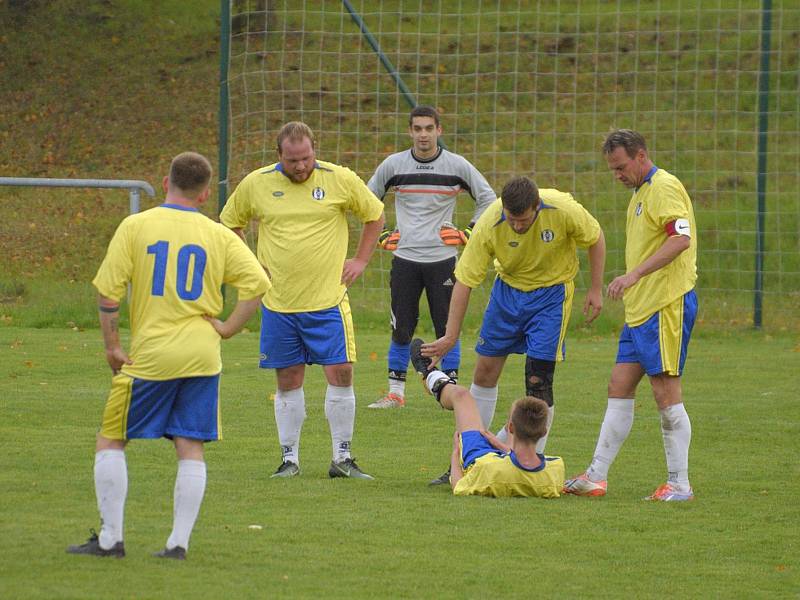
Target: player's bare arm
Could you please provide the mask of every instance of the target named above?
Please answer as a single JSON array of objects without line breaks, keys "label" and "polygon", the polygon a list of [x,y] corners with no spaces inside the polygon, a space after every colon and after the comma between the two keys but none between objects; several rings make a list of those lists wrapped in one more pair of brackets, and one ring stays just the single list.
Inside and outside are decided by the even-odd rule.
[{"label": "player's bare arm", "polygon": [[345,261],[344,263],[341,280],[344,285],[349,286],[363,273],[376,247],[378,239],[385,223],[385,218],[382,213],[380,218],[374,221],[366,222],[363,226],[359,242],[358,248],[354,257]]},{"label": "player's bare arm", "polygon": [[420,348],[423,356],[430,357],[435,365],[448,351],[454,347],[459,338],[463,322],[468,305],[470,296],[472,289],[459,281],[456,281],[454,286],[449,309],[448,318],[445,335],[433,342],[425,344]]},{"label": "player's bare arm", "polygon": [[258,296],[251,299],[243,300],[238,301],[234,309],[225,321],[219,319],[205,314],[204,317],[215,329],[222,339],[226,339],[230,338],[240,331],[256,311],[260,304],[262,296]]},{"label": "player's bare arm", "polygon": [[502,452],[507,453],[511,452],[512,449],[511,446],[499,440],[494,434],[487,430],[481,430],[480,432],[483,437],[496,449]]},{"label": "player's bare arm", "polygon": [[604,235],[601,229],[598,240],[587,251],[589,260],[591,281],[590,288],[587,293],[583,308],[583,313],[586,318],[586,324],[590,323],[595,320],[600,313],[603,306],[602,289],[604,270],[606,249]]},{"label": "player's bare arm", "polygon": [[119,335],[119,302],[98,294],[99,319],[104,341],[106,355],[106,359],[114,375],[120,372],[121,366],[134,364],[122,347]]},{"label": "player's bare arm", "polygon": [[621,276],[616,277],[608,286],[608,296],[613,299],[621,299],[626,289],[634,285],[643,277],[669,264],[679,255],[690,247],[691,239],[685,235],[676,235],[667,239],[660,248],[631,271]]}]

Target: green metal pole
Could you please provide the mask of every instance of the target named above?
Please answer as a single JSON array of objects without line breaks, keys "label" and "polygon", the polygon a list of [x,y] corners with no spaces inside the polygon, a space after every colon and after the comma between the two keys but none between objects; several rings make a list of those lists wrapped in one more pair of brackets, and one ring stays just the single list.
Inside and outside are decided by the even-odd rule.
[{"label": "green metal pole", "polygon": [[218,116],[219,130],[218,153],[218,214],[221,212],[227,200],[228,177],[229,107],[228,70],[230,54],[230,0],[221,0],[220,60],[219,112]]},{"label": "green metal pole", "polygon": [[762,325],[764,248],[766,203],[768,131],[768,116],[771,38],[771,0],[763,0],[762,11],[761,59],[760,63],[759,84],[758,152],[757,178],[757,201],[755,267],[754,298],[754,326],[759,329]]},{"label": "green metal pole", "polygon": [[364,21],[348,0],[342,0],[344,6],[374,51],[378,56],[385,69],[395,81],[403,96],[412,109],[417,104],[411,92],[402,80],[395,67],[381,49],[377,40],[368,29]]}]

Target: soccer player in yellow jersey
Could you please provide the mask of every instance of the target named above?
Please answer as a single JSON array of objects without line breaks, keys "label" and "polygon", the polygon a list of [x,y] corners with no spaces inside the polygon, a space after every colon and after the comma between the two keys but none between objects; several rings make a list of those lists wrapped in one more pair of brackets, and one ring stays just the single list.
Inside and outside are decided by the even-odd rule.
[{"label": "soccer player in yellow jersey", "polygon": [[609,134],[602,147],[606,160],[616,179],[634,191],[627,210],[626,240],[626,273],[612,280],[608,287],[609,298],[624,300],[625,324],[621,333],[616,361],[608,387],[608,402],[594,456],[586,472],[567,481],[564,491],[575,495],[601,496],[606,494],[608,471],[629,433],[633,423],[635,391],[644,374],[648,375],[660,415],[668,475],[667,481],[645,499],[660,501],[686,501],[694,498],[688,475],[688,453],[691,437],[691,424],[682,400],[681,381],[689,341],[697,312],[697,299],[694,289],[696,278],[697,233],[691,200],[680,181],[673,175],[655,166],[649,157],[644,138],[635,131],[620,129]]},{"label": "soccer player in yellow jersey", "polygon": [[[220,216],[222,222],[244,237],[243,228],[253,220],[259,223],[257,255],[275,286],[263,296],[260,368],[276,368],[277,388],[273,404],[283,460],[272,477],[290,477],[299,474],[299,449],[300,433],[306,414],[303,386],[306,364],[321,364],[328,383],[325,399],[325,412],[331,431],[333,458],[329,470],[330,477],[373,478],[361,470],[350,455],[355,413],[355,397],[352,380],[356,351],[347,287],[362,274],[372,254],[384,223],[383,205],[356,174],[344,167],[316,160],[313,131],[303,122],[290,122],[283,126],[277,137],[278,163],[256,170],[244,178],[229,199]],[[364,223],[355,257],[346,260],[348,245],[348,212]]]},{"label": "soccer player in yellow jersey", "polygon": [[512,405],[507,426],[507,439],[505,443],[486,431],[475,400],[467,389],[459,385],[444,372],[432,368],[431,360],[421,355],[422,340],[414,339],[411,345],[411,360],[415,369],[423,378],[426,389],[434,395],[443,408],[454,411],[456,430],[454,434],[450,481],[454,496],[477,495],[496,497],[508,497],[512,496],[558,498],[564,483],[564,464],[560,457],[545,456],[537,450],[537,443],[547,433],[548,405],[542,400],[529,396],[518,399]]},{"label": "soccer player in yellow jersey", "polygon": [[[452,348],[458,338],[472,289],[482,284],[492,260],[497,273],[476,346],[478,356],[470,392],[477,402],[484,428],[490,428],[498,396],[497,382],[509,354],[526,354],[525,385],[526,395],[543,399],[549,407],[547,430],[551,428],[553,417],[553,380],[556,362],[564,359],[564,340],[571,309],[574,287],[573,280],[578,271],[577,247],[588,248],[591,282],[582,310],[590,323],[602,309],[602,283],[605,255],[604,237],[598,222],[569,194],[552,189],[540,189],[526,177],[516,177],[504,186],[501,198],[487,208],[477,222],[455,271],[456,280],[451,301],[445,336],[422,347],[423,354],[436,361]],[[547,438],[547,433],[538,442],[537,451],[543,454]],[[502,429],[498,435],[502,440],[506,432]]]},{"label": "soccer player in yellow jersey", "polygon": [[[113,378],[96,443],[94,478],[102,529],[84,544],[68,547],[70,553],[123,558],[123,516],[128,480],[124,448],[130,439],[167,437],[173,441],[179,461],[174,493],[173,529],[159,558],[184,559],[204,494],[206,479],[203,443],[221,438],[218,393],[221,367],[219,339],[233,336],[256,311],[263,293],[271,286],[250,249],[231,231],[201,214],[197,208],[208,199],[211,166],[205,157],[188,151],[174,158],[164,184],[167,195],[164,205],[124,218],[110,242],[107,254],[93,282],[98,292],[100,323]],[[118,309],[130,285],[131,351],[122,348],[118,327]],[[223,309],[222,284],[232,285],[239,290],[239,302],[225,322],[213,317]]]}]

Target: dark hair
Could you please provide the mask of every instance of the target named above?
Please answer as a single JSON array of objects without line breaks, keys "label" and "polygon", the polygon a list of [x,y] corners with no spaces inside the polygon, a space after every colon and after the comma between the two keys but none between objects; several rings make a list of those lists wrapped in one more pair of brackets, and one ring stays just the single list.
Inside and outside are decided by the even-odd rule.
[{"label": "dark hair", "polygon": [[515,216],[521,215],[531,208],[536,208],[539,203],[539,191],[535,183],[526,177],[515,177],[505,184],[502,190],[501,197],[503,207],[510,213]]},{"label": "dark hair", "polygon": [[310,127],[304,123],[299,121],[293,121],[285,124],[280,130],[277,137],[277,148],[279,155],[282,153],[282,143],[285,139],[289,139],[293,141],[301,141],[305,138],[309,139],[311,143],[312,149],[315,148],[315,141],[314,134]]},{"label": "dark hair", "polygon": [[515,401],[512,406],[511,415],[511,421],[513,425],[515,439],[527,443],[534,444],[547,433],[547,427],[548,405],[541,399],[530,396],[526,396]]},{"label": "dark hair", "polygon": [[409,117],[409,126],[411,126],[414,118],[417,117],[428,117],[433,118],[437,128],[440,124],[438,111],[433,106],[421,105],[413,108]]},{"label": "dark hair", "polygon": [[185,152],[178,155],[173,159],[170,167],[169,180],[171,186],[180,190],[188,195],[195,196],[199,194],[205,190],[210,182],[212,170],[210,163],[203,155],[193,152]]},{"label": "dark hair", "polygon": [[612,132],[606,137],[602,149],[604,154],[609,155],[618,147],[624,148],[629,158],[634,158],[640,149],[647,152],[646,144],[643,136],[638,132],[628,129],[619,129]]}]

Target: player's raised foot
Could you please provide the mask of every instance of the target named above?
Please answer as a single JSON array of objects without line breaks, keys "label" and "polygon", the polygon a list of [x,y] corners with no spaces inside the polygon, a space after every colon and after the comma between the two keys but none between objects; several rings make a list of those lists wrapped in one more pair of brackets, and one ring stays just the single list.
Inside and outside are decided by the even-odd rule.
[{"label": "player's raised foot", "polygon": [[422,355],[421,347],[425,342],[419,338],[412,339],[410,346],[410,361],[416,372],[424,378],[432,368],[431,359]]},{"label": "player's raised foot", "polygon": [[91,536],[86,543],[78,545],[71,545],[67,547],[66,552],[73,554],[91,555],[101,557],[108,557],[121,558],[125,557],[124,543],[122,541],[118,542],[109,549],[105,549],[100,546],[99,537],[93,529],[90,529]]},{"label": "player's raised foot", "polygon": [[368,408],[375,409],[401,408],[405,406],[405,401],[403,397],[398,394],[390,392],[378,400],[368,405]]},{"label": "player's raised foot", "polygon": [[182,560],[186,560],[186,549],[180,546],[176,546],[172,548],[166,548],[166,547],[162,550],[153,554],[154,557],[167,559]]},{"label": "player's raised foot", "polygon": [[330,478],[351,478],[372,480],[375,478],[362,471],[353,458],[348,458],[338,462],[332,461],[328,473]]},{"label": "player's raised foot", "polygon": [[296,463],[288,461],[284,461],[270,477],[271,478],[288,478],[293,477],[299,475],[300,471],[299,467]]},{"label": "player's raised foot", "polygon": [[450,480],[451,470],[449,467],[443,474],[430,481],[429,484],[431,486],[446,485],[450,485]]},{"label": "player's raised foot", "polygon": [[656,489],[651,495],[644,498],[646,500],[653,501],[676,502],[689,501],[694,500],[694,495],[690,487],[687,492],[679,491],[669,483],[665,483]]},{"label": "player's raised foot", "polygon": [[563,493],[581,496],[591,496],[593,497],[606,495],[607,489],[607,481],[594,482],[589,479],[586,473],[582,473],[576,477],[566,480],[562,490]]}]

